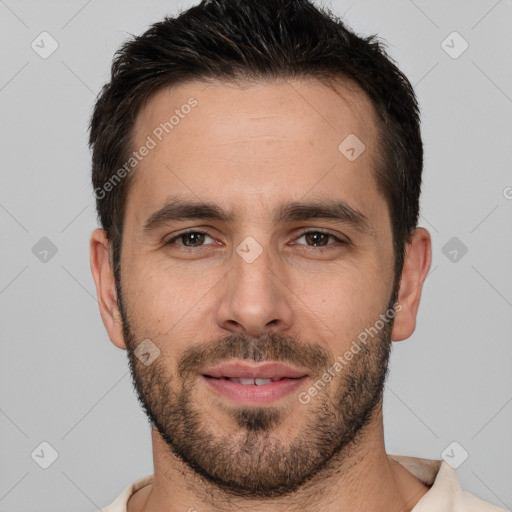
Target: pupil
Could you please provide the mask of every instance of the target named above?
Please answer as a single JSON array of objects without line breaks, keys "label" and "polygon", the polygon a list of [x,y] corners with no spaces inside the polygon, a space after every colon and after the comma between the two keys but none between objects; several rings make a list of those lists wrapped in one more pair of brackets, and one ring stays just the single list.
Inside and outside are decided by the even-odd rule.
[{"label": "pupil", "polygon": [[186,246],[193,245],[199,241],[203,241],[204,237],[204,235],[200,233],[188,233],[184,235],[184,241],[191,240],[193,244],[189,244],[185,243]]},{"label": "pupil", "polygon": [[312,242],[314,246],[318,246],[319,245],[324,246],[327,244],[323,243],[319,243],[319,241],[318,237],[322,238],[323,236],[323,240],[326,241],[328,237],[328,235],[324,233],[320,233],[319,232],[315,233],[310,233],[306,234],[306,239],[307,237],[308,242]]}]

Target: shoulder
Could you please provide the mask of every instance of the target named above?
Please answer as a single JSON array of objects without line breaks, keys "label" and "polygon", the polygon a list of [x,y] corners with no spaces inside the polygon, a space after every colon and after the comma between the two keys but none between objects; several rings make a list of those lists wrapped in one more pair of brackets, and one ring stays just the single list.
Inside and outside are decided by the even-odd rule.
[{"label": "shoulder", "polygon": [[481,499],[466,491],[462,491],[460,494],[457,505],[459,506],[456,510],[471,512],[505,512],[505,509],[499,507]]},{"label": "shoulder", "polygon": [[445,460],[435,460],[404,456],[392,455],[388,454],[388,456],[403,466],[417,478],[430,488],[417,503],[412,512],[505,512],[505,510],[495,505],[485,501],[468,492],[461,489],[456,470]]},{"label": "shoulder", "polygon": [[101,512],[126,512],[128,502],[133,495],[138,491],[143,488],[153,483],[153,479],[154,475],[152,474],[141,478],[126,487],[116,499],[106,507],[101,509]]}]

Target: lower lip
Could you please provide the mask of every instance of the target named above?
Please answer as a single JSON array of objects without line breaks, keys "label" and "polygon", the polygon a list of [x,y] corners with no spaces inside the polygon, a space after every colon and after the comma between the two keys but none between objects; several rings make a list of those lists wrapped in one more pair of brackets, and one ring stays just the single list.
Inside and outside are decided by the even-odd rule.
[{"label": "lower lip", "polygon": [[202,379],[214,390],[221,395],[230,399],[242,405],[252,406],[269,404],[288,395],[296,390],[303,385],[307,377],[285,379],[261,385],[245,385],[228,380],[209,377],[202,375]]}]

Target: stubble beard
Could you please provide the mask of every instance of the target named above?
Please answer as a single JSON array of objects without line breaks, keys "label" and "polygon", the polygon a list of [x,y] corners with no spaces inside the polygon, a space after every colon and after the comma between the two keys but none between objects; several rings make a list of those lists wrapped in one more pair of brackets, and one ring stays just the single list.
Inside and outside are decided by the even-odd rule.
[{"label": "stubble beard", "polygon": [[373,338],[360,346],[360,350],[332,381],[306,404],[300,403],[295,394],[287,399],[294,400],[293,409],[303,408],[304,414],[299,434],[292,438],[283,435],[282,425],[286,420],[285,408],[280,406],[248,407],[226,405],[223,413],[231,426],[227,430],[225,420],[220,424],[214,417],[220,411],[210,411],[193,398],[198,382],[198,371],[205,363],[209,365],[231,358],[236,358],[259,362],[269,360],[286,362],[314,369],[315,383],[327,369],[333,367],[335,360],[330,352],[319,346],[305,343],[297,339],[277,333],[269,333],[257,340],[238,333],[214,342],[190,345],[180,358],[175,371],[170,371],[162,354],[148,366],[144,366],[133,353],[139,340],[145,339],[134,332],[118,290],[125,339],[130,370],[139,401],[146,415],[174,455],[209,483],[234,496],[249,498],[274,498],[287,495],[297,490],[324,469],[334,457],[348,457],[362,438],[374,412],[381,404],[391,348],[391,321]]}]

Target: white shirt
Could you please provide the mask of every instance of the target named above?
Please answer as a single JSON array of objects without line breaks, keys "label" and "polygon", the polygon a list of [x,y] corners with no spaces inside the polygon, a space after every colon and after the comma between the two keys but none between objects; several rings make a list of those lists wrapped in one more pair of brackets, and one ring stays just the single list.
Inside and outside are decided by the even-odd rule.
[{"label": "white shirt", "polygon": [[[456,472],[445,460],[435,460],[388,454],[393,459],[399,463],[426,485],[431,488],[414,507],[413,512],[505,512],[505,510],[482,500],[468,492],[461,490]],[[125,488],[121,494],[106,508],[101,509],[102,512],[127,512],[127,503],[130,497],[137,491],[153,482],[153,473],[142,478]]]}]

